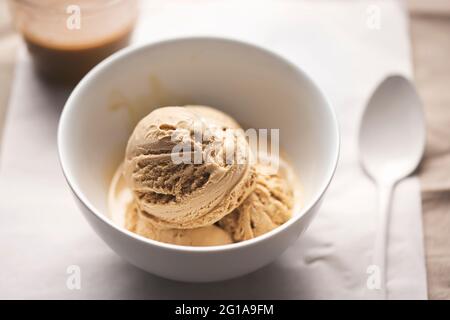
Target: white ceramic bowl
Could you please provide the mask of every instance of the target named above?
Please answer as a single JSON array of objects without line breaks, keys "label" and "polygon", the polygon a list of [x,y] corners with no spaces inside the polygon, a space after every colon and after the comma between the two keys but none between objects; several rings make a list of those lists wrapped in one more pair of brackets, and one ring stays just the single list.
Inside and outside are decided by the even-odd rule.
[{"label": "white ceramic bowl", "polygon": [[[332,178],[338,160],[339,142],[338,124],[332,108],[317,87],[306,74],[279,56],[255,46],[236,41],[214,38],[187,38],[149,44],[138,48],[125,49],[102,62],[81,81],[68,99],[61,117],[58,132],[58,145],[61,164],[68,183],[83,214],[100,237],[118,254],[131,263],[156,275],[176,280],[198,282],[223,280],[251,272],[271,262],[293,243],[307,227],[317,211],[324,193]],[[121,161],[129,135],[137,121],[157,106],[195,104],[211,105],[224,111],[251,128],[280,128],[281,147],[288,155],[294,166],[304,190],[304,206],[286,223],[273,231],[251,240],[225,246],[205,247],[188,247],[162,243],[139,236],[113,224],[108,216],[107,205],[108,184],[113,170]]]}]

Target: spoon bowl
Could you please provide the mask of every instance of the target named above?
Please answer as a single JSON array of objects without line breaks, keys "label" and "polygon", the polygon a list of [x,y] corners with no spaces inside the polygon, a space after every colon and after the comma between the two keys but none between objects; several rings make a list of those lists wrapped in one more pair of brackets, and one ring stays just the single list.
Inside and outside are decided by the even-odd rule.
[{"label": "spoon bowl", "polygon": [[425,144],[425,125],[421,102],[412,83],[402,76],[394,75],[386,78],[377,88],[370,99],[362,119],[359,139],[362,165],[370,177],[376,181],[388,179],[392,183],[409,175],[416,169],[423,155]]}]

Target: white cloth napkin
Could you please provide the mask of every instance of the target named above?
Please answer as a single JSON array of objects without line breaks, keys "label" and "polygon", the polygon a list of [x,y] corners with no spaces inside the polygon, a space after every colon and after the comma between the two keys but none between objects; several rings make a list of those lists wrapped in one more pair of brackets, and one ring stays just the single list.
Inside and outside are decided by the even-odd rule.
[{"label": "white cloth napkin", "polygon": [[[388,74],[396,72],[411,76],[411,66],[407,16],[400,2],[390,1],[192,1],[145,1],[144,12],[136,33],[136,43],[183,35],[216,35],[237,38],[261,45],[279,53],[300,66],[319,84],[337,110],[342,136],[340,164],[321,210],[306,233],[274,263],[249,275],[225,282],[206,284],[191,284],[168,281],[146,273],[128,264],[116,255],[95,235],[74,204],[58,164],[56,145],[56,130],[60,111],[69,92],[47,86],[38,80],[31,69],[30,59],[24,49],[21,50],[8,113],[0,164],[0,298],[152,298],[204,298],[267,299],[364,298],[376,222],[376,190],[370,180],[364,176],[357,162],[357,128],[364,105],[375,86]],[[427,297],[422,228],[419,181],[414,177],[399,184],[394,196],[388,254],[388,289],[390,298],[423,299]],[[72,265],[81,267],[81,290],[67,289],[67,268]]]}]

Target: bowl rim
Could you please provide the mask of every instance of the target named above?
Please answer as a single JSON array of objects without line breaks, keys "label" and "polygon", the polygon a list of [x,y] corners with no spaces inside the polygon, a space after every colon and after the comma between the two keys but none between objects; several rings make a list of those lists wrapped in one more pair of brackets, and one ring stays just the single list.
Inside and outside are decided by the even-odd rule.
[{"label": "bowl rim", "polygon": [[[142,242],[148,245],[179,252],[204,253],[231,251],[253,246],[283,232],[298,221],[317,204],[324,194],[332,180],[337,167],[340,151],[340,134],[337,117],[334,108],[327,97],[313,80],[297,65],[291,62],[282,56],[268,49],[252,43],[225,37],[197,36],[183,36],[162,40],[151,41],[141,45],[132,45],[117,52],[108,57],[93,68],[76,86],[71,93],[65,104],[59,121],[57,133],[57,144],[59,163],[66,181],[75,196],[88,210],[94,216],[109,227],[137,241]],[[272,230],[255,238],[231,244],[211,246],[186,246],[161,242],[144,237],[117,225],[93,205],[75,181],[65,160],[64,148],[62,144],[64,140],[65,125],[69,120],[69,111],[74,108],[74,99],[96,78],[97,74],[107,69],[110,65],[131,55],[146,51],[158,46],[181,42],[189,42],[192,41],[220,42],[244,47],[258,51],[284,64],[302,76],[316,91],[323,100],[332,120],[334,136],[336,137],[336,143],[332,152],[332,160],[331,169],[328,175],[320,185],[317,192],[313,196],[308,206],[301,207],[296,215],[283,224]]]}]

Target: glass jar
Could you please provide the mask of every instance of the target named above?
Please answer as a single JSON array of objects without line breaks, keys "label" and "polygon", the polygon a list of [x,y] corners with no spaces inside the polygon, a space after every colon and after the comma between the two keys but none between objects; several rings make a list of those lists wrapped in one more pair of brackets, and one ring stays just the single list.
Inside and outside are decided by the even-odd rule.
[{"label": "glass jar", "polygon": [[76,83],[96,64],[119,49],[125,47],[128,43],[138,15],[138,0],[9,0],[9,4],[16,27],[23,36],[36,68],[39,73],[47,79],[58,82],[71,83]]}]

